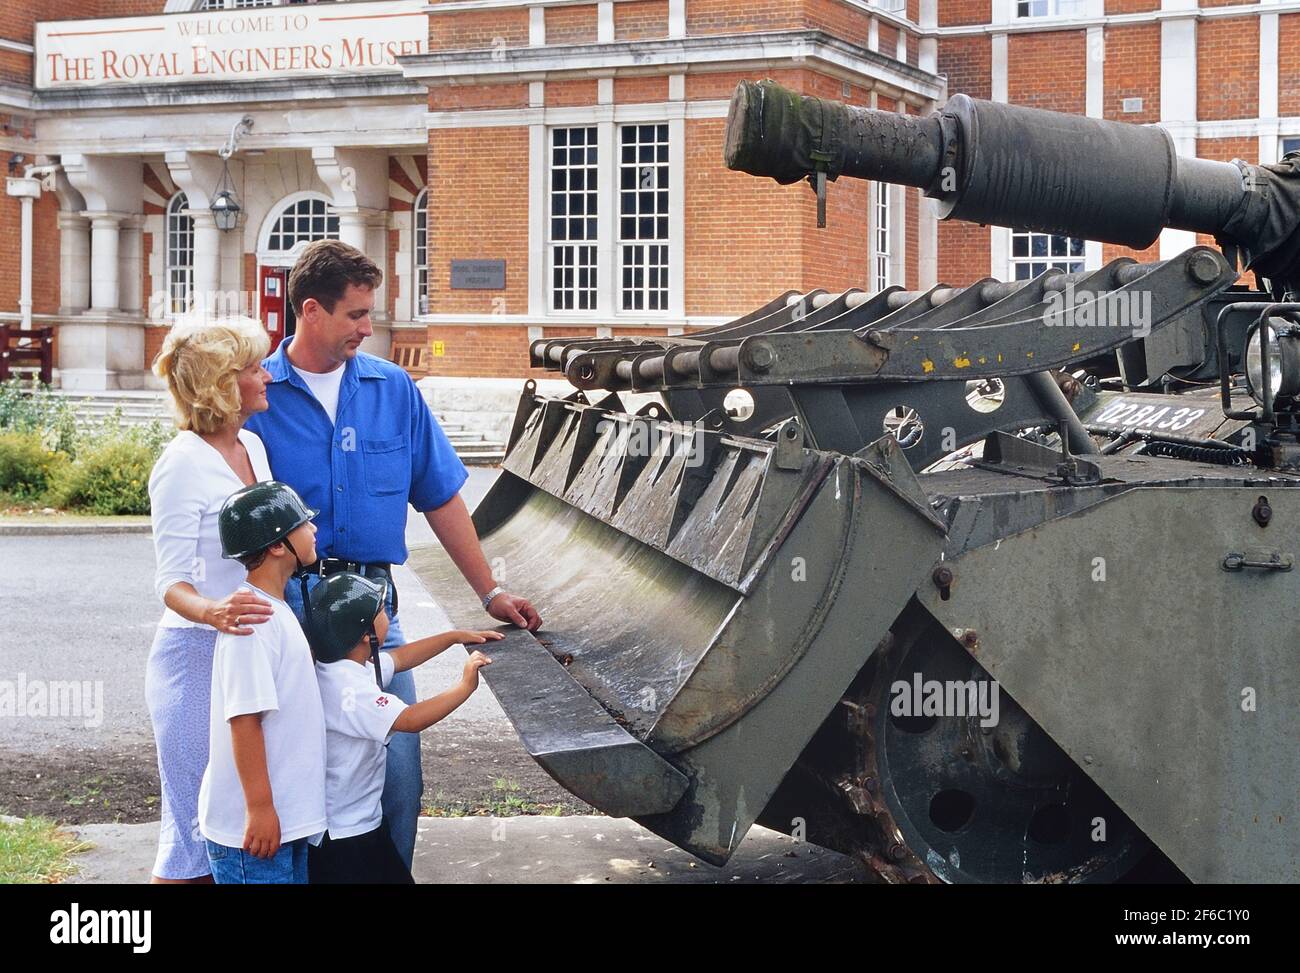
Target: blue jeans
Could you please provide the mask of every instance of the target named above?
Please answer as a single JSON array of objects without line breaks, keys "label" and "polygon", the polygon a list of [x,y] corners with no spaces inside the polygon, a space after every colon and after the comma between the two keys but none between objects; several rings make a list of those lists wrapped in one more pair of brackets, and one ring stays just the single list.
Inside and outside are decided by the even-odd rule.
[{"label": "blue jeans", "polygon": [[[393,842],[409,871],[412,864],[418,819],[421,808],[423,787],[419,733],[392,733],[387,749],[385,784],[381,800],[383,815]],[[411,670],[395,673],[386,691],[397,696],[409,705],[416,702],[414,677]],[[394,587],[390,584],[386,608],[390,621],[388,633],[381,650],[388,651],[406,643],[392,601]],[[300,580],[291,578],[285,588],[285,601],[302,622],[303,616]],[[318,576],[308,576],[309,592],[322,579]]]},{"label": "blue jeans", "polygon": [[306,884],[308,879],[308,838],[302,838],[281,845],[276,854],[269,859],[256,857],[241,849],[229,847],[205,840],[214,883],[221,885],[262,884]]}]

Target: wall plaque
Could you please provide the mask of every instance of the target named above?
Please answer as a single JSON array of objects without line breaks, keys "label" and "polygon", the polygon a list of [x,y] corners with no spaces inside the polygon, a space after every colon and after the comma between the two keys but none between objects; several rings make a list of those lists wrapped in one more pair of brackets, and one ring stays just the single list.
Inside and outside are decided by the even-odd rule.
[{"label": "wall plaque", "polygon": [[451,289],[500,290],[505,289],[506,261],[486,259],[451,260]]}]

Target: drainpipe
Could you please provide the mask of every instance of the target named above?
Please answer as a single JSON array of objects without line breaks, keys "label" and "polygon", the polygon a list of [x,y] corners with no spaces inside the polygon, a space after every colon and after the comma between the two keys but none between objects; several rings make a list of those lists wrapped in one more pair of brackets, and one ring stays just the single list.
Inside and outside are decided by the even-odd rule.
[{"label": "drainpipe", "polygon": [[55,165],[27,166],[22,177],[9,177],[6,181],[6,191],[8,195],[19,198],[21,202],[20,287],[19,307],[22,330],[29,330],[32,326],[32,289],[33,209],[34,201],[41,196],[43,180],[49,180],[52,189],[52,177],[59,167]]}]

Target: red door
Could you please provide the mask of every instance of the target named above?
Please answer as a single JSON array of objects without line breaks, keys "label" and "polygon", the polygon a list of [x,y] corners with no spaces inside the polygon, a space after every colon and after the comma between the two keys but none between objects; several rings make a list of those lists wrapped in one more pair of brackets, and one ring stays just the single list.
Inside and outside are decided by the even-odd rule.
[{"label": "red door", "polygon": [[288,320],[286,295],[288,270],[286,268],[261,266],[259,272],[260,317],[271,339],[271,351],[274,352],[287,333]]}]

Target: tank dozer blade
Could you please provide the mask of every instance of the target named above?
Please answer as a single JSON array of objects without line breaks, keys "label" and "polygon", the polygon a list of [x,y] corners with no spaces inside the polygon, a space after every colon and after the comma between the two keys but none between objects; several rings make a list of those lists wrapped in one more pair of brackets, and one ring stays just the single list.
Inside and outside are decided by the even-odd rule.
[{"label": "tank dozer blade", "polygon": [[[707,862],[722,865],[736,848],[795,760],[916,590],[941,549],[945,536],[897,442],[887,435],[852,456],[806,448],[799,422],[790,419],[767,438],[751,438],[563,399],[540,397],[529,388],[521,399],[519,418],[502,473],[473,516],[498,581],[533,601],[546,621],[535,637],[518,632],[491,650],[495,662],[482,673],[537,762],[562,785],[606,813],[627,816]],[[412,552],[411,567],[460,625],[478,624],[483,610],[440,546]]]}]

